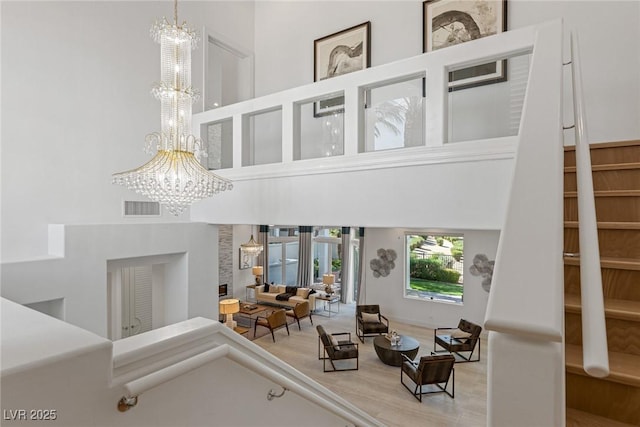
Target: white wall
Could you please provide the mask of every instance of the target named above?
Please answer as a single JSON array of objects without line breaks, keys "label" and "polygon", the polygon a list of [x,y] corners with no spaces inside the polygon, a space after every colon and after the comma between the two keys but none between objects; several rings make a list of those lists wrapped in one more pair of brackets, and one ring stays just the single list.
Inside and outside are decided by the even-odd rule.
[{"label": "white wall", "polygon": [[[258,228],[251,225],[233,225],[233,297],[242,300],[246,300],[246,286],[255,283],[255,277],[252,273],[252,269],[250,268],[241,270],[239,267],[240,263],[240,255],[239,251],[240,245],[248,242],[252,234],[257,241],[258,234],[255,230]],[[257,261],[256,257],[253,262]]]},{"label": "white wall", "polygon": [[242,180],[234,183],[234,190],[227,194],[205,200],[192,208],[192,221],[246,224],[331,224],[339,226],[396,227],[428,227],[498,230],[502,225],[513,164],[512,155],[502,153],[497,157],[508,157],[494,160],[462,161],[451,160],[444,163],[361,171],[328,173],[281,178]]},{"label": "white wall", "polygon": [[[154,21],[164,16],[172,18],[174,6],[169,2],[2,2],[2,145],[2,260],[26,259],[47,254],[47,223],[129,223],[186,221],[188,214],[176,218],[164,212],[161,218],[123,219],[121,212],[122,200],[140,200],[140,196],[122,187],[111,184],[111,174],[140,166],[150,158],[143,150],[146,135],[160,128],[160,103],[149,94],[152,84],[160,79],[160,46],[150,38],[149,29]],[[200,32],[203,25],[249,49],[253,49],[253,2],[190,2],[179,3],[179,20],[185,20]],[[202,90],[202,47],[193,52],[193,85]]]},{"label": "white wall", "polygon": [[[363,1],[341,2],[326,1],[284,2],[257,2],[255,23],[256,77],[256,92],[258,96],[313,82],[313,40],[367,21],[371,21],[371,65],[375,66],[422,53],[422,1],[410,1]],[[569,28],[575,28],[580,34],[583,74],[590,138],[594,142],[634,139],[640,137],[640,75],[636,72],[640,67],[640,1],[539,1],[509,0],[508,5],[508,29],[514,29],[562,17]],[[615,24],[615,41],[610,37],[603,37],[603,24],[607,22]],[[572,118],[568,117],[566,123],[572,123]]]},{"label": "white wall", "polygon": [[[389,229],[367,228],[365,232],[365,255],[364,266],[366,270],[364,295],[366,304],[381,304],[384,308],[384,314],[392,320],[433,328],[438,327],[455,327],[461,317],[478,324],[483,324],[489,294],[481,288],[482,278],[469,274],[469,268],[476,254],[485,254],[491,260],[495,260],[499,237],[499,231],[459,230],[447,230],[443,232],[464,233],[464,286],[463,305],[408,298],[404,298],[405,268],[406,260],[404,244],[406,232],[443,231],[428,227],[421,229],[407,229],[397,228]],[[379,248],[394,249],[398,255],[395,265],[388,276],[375,278],[369,266],[370,260],[377,257],[377,252]]]},{"label": "white wall", "polygon": [[217,319],[218,314],[217,297],[218,258],[217,227],[205,224],[190,223],[186,224],[107,225],[86,225],[66,226],[58,233],[60,237],[58,253],[62,257],[21,262],[6,262],[2,264],[2,296],[17,303],[26,304],[64,298],[64,320],[104,337],[108,337],[109,301],[107,273],[108,261],[167,255],[173,255],[172,262],[165,264],[165,304],[164,323],[169,324],[197,316]]},{"label": "white wall", "polygon": [[[509,2],[509,29],[518,28],[542,22],[555,17],[562,17],[567,28],[575,30],[579,37],[586,116],[590,140],[594,142],[605,142],[638,139],[640,135],[640,51],[640,1],[536,1],[516,0]],[[615,22],[615,41],[609,37],[603,37],[602,29],[610,22]],[[574,119],[567,117],[565,123],[572,124]]]},{"label": "white wall", "polygon": [[371,66],[383,64],[422,53],[422,1],[307,1],[303,2],[277,1],[256,2],[255,16],[256,90],[256,97],[313,82],[314,76],[314,40],[367,21],[371,21]]}]

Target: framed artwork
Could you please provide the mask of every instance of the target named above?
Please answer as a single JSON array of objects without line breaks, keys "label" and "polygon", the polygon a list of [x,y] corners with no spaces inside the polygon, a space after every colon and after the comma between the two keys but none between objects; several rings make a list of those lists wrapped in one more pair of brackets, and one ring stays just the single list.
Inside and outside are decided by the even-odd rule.
[{"label": "framed artwork", "polygon": [[[507,22],[507,0],[428,0],[423,2],[423,52],[433,51],[453,45],[496,34],[506,31]],[[507,80],[507,60],[501,60],[449,72],[449,91],[452,91],[505,81]]]},{"label": "framed artwork", "polygon": [[255,256],[251,256],[245,252],[240,248],[239,249],[239,269],[242,270],[250,268],[254,266],[255,260]]},{"label": "framed artwork", "polygon": [[[321,38],[314,41],[314,82],[354,72],[370,67],[370,21],[355,26]],[[314,118],[344,111],[344,98],[340,96],[332,98],[321,100],[314,103]]]}]

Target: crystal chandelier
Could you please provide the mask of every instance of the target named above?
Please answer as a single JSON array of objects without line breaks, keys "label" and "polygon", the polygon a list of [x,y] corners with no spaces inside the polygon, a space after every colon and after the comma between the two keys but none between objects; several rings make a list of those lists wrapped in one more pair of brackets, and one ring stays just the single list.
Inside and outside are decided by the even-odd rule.
[{"label": "crystal chandelier", "polygon": [[242,251],[247,254],[251,256],[256,256],[260,254],[263,250],[263,245],[255,241],[255,240],[252,234],[249,241],[249,242],[240,245]]},{"label": "crystal chandelier", "polygon": [[198,95],[191,85],[191,50],[195,49],[199,39],[195,31],[187,26],[185,21],[179,27],[177,13],[177,0],[174,0],[174,23],[171,24],[164,18],[153,25],[151,32],[153,39],[161,44],[161,82],[153,86],[152,93],[161,103],[161,131],[149,134],[146,138],[146,152],[155,155],[149,162],[133,170],[113,174],[113,183],[122,185],[164,205],[173,215],[179,215],[193,202],[233,188],[232,182],[205,169],[199,162],[199,158],[207,155],[202,149],[202,141],[191,133],[192,103],[197,100]]}]

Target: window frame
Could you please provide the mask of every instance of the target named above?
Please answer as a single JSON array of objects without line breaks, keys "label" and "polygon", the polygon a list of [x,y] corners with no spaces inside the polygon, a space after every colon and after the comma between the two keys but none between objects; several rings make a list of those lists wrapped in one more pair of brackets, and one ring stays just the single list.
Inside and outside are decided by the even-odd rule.
[{"label": "window frame", "polygon": [[[464,243],[463,244],[461,261],[454,261],[461,263],[460,272],[462,290],[462,294],[458,301],[457,298],[447,297],[443,294],[434,295],[425,291],[422,295],[419,290],[414,293],[408,293],[412,288],[410,287],[411,279],[410,263],[411,257],[409,238],[410,236],[453,237],[461,237],[464,242],[464,233],[456,231],[449,232],[440,230],[436,231],[423,230],[419,231],[406,231],[404,234],[404,267],[403,298],[421,301],[425,301],[462,306],[464,305]],[[444,284],[449,282],[440,282]]]},{"label": "window frame", "polygon": [[[338,256],[336,259],[341,259],[341,250],[342,238],[333,236],[320,234],[322,230],[328,230],[328,232],[333,229],[338,229],[340,232],[340,227],[318,226],[314,228],[312,243],[312,250],[315,260],[315,255],[318,249],[317,245],[334,245]],[[332,265],[334,257],[328,262],[330,271],[322,271],[322,267],[318,273],[318,277],[315,277],[315,267],[314,270],[314,283],[322,282],[322,275],[328,273],[333,273]],[[342,273],[342,267],[341,265],[340,276]],[[319,279],[319,282],[315,281]]]},{"label": "window frame", "polygon": [[[276,244],[280,244],[280,257],[281,261],[280,268],[281,269],[280,276],[282,284],[287,284],[287,279],[286,268],[287,264],[286,260],[287,248],[286,249],[287,244],[296,242],[299,246],[299,237],[298,233],[295,229],[295,227],[287,226],[277,226],[270,229],[267,239],[267,245]],[[287,230],[294,229],[294,236],[286,235],[280,235],[280,230]],[[269,245],[269,257],[271,257],[272,247]],[[275,229],[278,229],[278,235],[275,235]],[[297,274],[294,278],[294,283],[297,279]],[[299,263],[299,260],[296,256],[296,262]],[[268,259],[266,263],[270,263]]]}]

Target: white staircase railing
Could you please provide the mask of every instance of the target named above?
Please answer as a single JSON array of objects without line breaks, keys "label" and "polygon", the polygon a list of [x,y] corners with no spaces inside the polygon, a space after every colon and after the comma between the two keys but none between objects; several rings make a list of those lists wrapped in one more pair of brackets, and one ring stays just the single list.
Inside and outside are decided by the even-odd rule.
[{"label": "white staircase railing", "polygon": [[484,325],[489,331],[487,422],[489,426],[517,425],[521,426],[564,425],[565,413],[563,331],[564,326],[563,287],[563,189],[562,96],[562,22],[556,21],[538,26],[519,134],[519,143],[504,223],[502,228]]},{"label": "white staircase railing", "polygon": [[124,407],[136,406],[139,395],[193,370],[220,359],[226,358],[233,361],[257,374],[274,382],[282,387],[282,392],[278,395],[271,390],[266,395],[267,400],[271,400],[275,397],[281,397],[285,392],[290,391],[340,417],[352,423],[356,426],[373,426],[384,427],[384,425],[371,417],[366,417],[338,406],[329,400],[321,397],[309,388],[280,374],[239,350],[227,344],[222,344],[212,349],[138,379],[125,384],[124,388],[126,393],[121,402],[133,402]]},{"label": "white staircase railing", "polygon": [[[268,380],[282,388],[285,392],[290,392],[338,417],[353,426],[385,427],[382,423],[300,372],[220,323],[205,318],[194,318],[187,321],[115,342],[114,347],[112,387],[121,387],[125,390],[117,406],[121,412],[125,412],[133,406],[145,407],[143,403],[139,403],[138,397],[154,389],[166,385],[170,390],[168,383],[197,369],[218,361],[229,360]],[[281,395],[271,389],[263,395],[269,401]],[[150,401],[150,396],[145,403],[151,407],[158,403]],[[195,388],[203,384],[194,384]]]},{"label": "white staircase railing", "polygon": [[600,258],[591,161],[588,135],[585,122],[586,118],[582,93],[582,80],[580,63],[578,39],[576,34],[571,34],[571,46],[574,117],[576,141],[575,150],[579,230],[581,302],[583,365],[585,372],[594,377],[606,377],[609,373],[609,365]]}]

